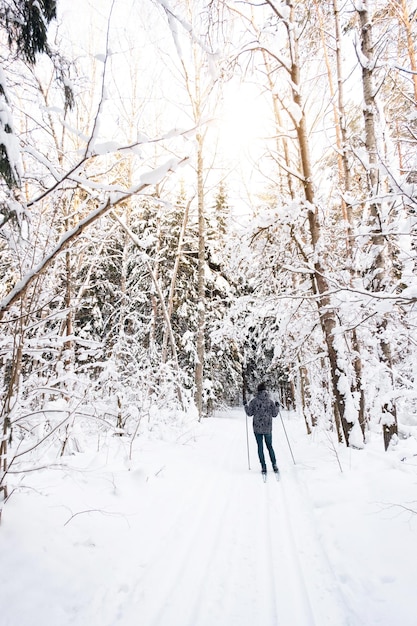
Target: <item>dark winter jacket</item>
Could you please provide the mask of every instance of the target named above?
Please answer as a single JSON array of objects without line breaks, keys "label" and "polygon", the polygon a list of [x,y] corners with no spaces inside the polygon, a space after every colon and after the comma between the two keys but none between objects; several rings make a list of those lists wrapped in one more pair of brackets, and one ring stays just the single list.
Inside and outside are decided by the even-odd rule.
[{"label": "dark winter jacket", "polygon": [[277,416],[278,412],[278,405],[270,397],[267,391],[262,390],[251,400],[249,404],[245,404],[244,407],[248,416],[253,416],[253,429],[255,433],[262,434],[272,434],[272,418]]}]

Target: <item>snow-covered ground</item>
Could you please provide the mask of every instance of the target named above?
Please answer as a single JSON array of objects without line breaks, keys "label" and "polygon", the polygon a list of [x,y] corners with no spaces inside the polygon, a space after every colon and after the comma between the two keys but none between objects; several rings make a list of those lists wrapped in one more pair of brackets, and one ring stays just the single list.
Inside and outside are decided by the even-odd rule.
[{"label": "snow-covered ground", "polygon": [[247,461],[245,418],[243,410],[234,410],[197,423],[175,440],[162,439],[151,434],[137,438],[131,460],[128,439],[112,437],[93,451],[65,457],[66,469],[52,467],[27,475],[5,506],[0,533],[0,626],[414,626],[417,622],[417,447],[413,439],[401,442],[396,450],[384,454],[381,437],[376,437],[364,451],[345,449],[323,435],[306,436],[303,424],[292,413],[283,416],[294,454],[294,464],[278,417],[274,425],[274,443],[281,471],[280,483],[270,472],[266,485],[262,482],[252,434],[249,430],[251,471]]}]

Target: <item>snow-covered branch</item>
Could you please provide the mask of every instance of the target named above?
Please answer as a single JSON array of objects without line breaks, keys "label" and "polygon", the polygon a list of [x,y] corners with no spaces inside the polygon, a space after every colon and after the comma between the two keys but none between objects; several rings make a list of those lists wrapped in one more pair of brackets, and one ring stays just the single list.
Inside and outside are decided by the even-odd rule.
[{"label": "snow-covered branch", "polygon": [[66,232],[51,252],[47,255],[21,280],[17,283],[11,291],[0,303],[0,317],[21,296],[37,276],[44,271],[61,252],[87,228],[118,204],[132,196],[139,194],[149,187],[157,184],[163,180],[169,173],[173,172],[188,159],[180,159],[180,160],[173,158],[151,172],[143,174],[138,183],[132,188],[125,191],[113,192],[93,211],[83,219],[73,228]]}]

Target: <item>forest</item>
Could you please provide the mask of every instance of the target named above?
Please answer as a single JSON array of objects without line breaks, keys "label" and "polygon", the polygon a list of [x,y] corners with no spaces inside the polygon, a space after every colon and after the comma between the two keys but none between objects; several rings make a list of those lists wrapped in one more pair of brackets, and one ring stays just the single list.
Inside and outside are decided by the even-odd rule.
[{"label": "forest", "polygon": [[1,370],[0,501],[8,500],[10,479],[42,466],[42,458],[77,452],[79,432],[109,433],[133,440],[145,429],[183,420],[185,415],[206,420],[218,407],[240,406],[262,380],[278,393],[283,407],[295,410],[310,434],[319,428],[333,432],[340,444],[358,449],[366,447],[369,432],[379,433],[383,451],[417,433],[416,357],[417,353],[417,61],[416,56],[417,4],[410,0],[107,0],[97,2],[62,0],[0,0],[0,269],[0,365]]}]

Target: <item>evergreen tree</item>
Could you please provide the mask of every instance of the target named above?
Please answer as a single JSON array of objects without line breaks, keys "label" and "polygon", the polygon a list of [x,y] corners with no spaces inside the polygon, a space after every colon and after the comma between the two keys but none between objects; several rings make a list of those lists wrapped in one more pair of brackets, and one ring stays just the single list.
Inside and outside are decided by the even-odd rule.
[{"label": "evergreen tree", "polygon": [[212,209],[207,218],[207,237],[209,245],[219,250],[223,249],[229,228],[230,208],[228,201],[226,185],[225,185],[224,181],[220,181]]},{"label": "evergreen tree", "polygon": [[[37,53],[50,53],[47,38],[47,28],[52,19],[56,18],[56,0],[41,0],[37,3],[30,0],[16,0],[11,3],[3,0],[0,4],[0,28],[6,32],[10,48],[16,50],[16,55],[31,65],[35,64]],[[3,139],[0,143],[0,173],[9,188],[19,186],[20,180],[16,158],[16,150],[17,142],[14,136],[13,126],[7,93],[5,78],[1,72],[0,79],[0,131],[4,132]]]},{"label": "evergreen tree", "polygon": [[15,0],[11,3],[3,0],[0,4],[0,27],[7,32],[9,47],[15,46],[17,55],[33,65],[36,61],[36,55],[39,53],[49,53],[50,51],[47,40],[47,29],[50,22],[56,18],[56,0],[39,0],[37,3],[32,0]]}]

